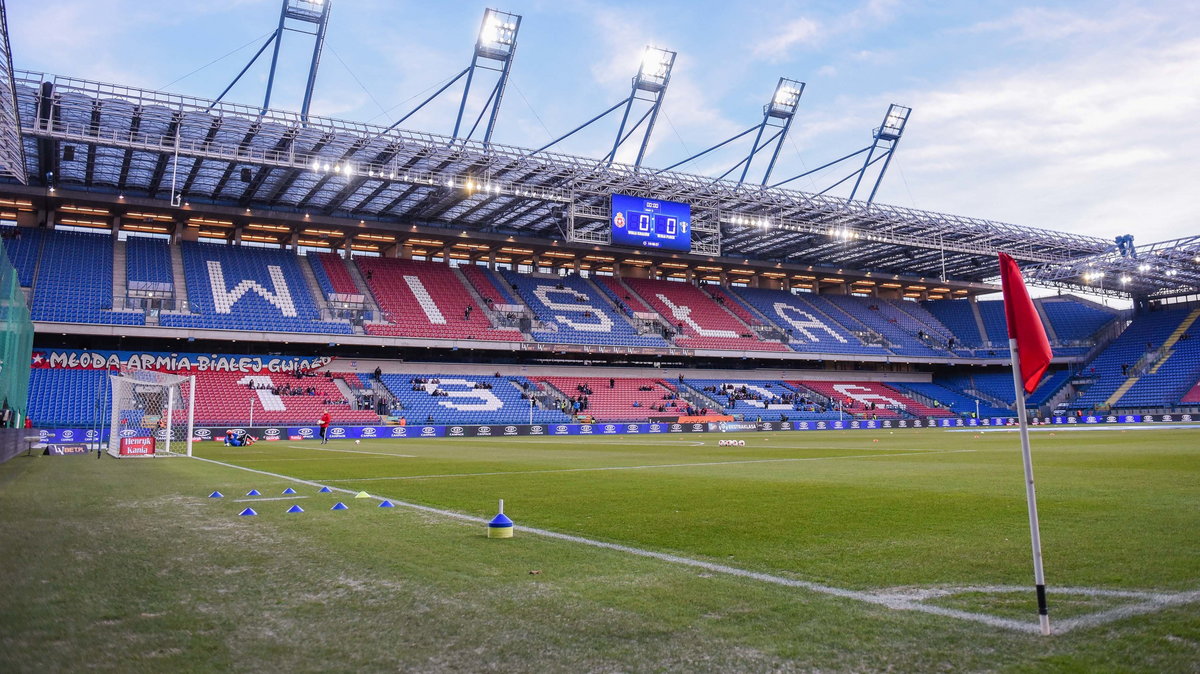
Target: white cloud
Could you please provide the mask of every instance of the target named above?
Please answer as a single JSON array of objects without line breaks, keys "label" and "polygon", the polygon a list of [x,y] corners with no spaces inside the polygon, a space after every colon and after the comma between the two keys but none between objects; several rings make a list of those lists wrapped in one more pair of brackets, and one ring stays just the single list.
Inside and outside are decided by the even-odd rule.
[{"label": "white cloud", "polygon": [[[1200,135],[1191,131],[1200,113],[1200,39],[1145,46],[1121,43],[1083,58],[1041,63],[1017,72],[978,72],[942,90],[904,93],[917,105],[898,156],[919,207],[1103,236],[1134,232],[1144,241],[1172,238],[1196,229],[1190,205],[1195,156],[1200,152]],[[905,195],[889,176],[886,195]]]},{"label": "white cloud", "polygon": [[814,45],[821,40],[822,27],[818,22],[806,17],[801,17],[786,24],[776,33],[760,41],[755,47],[752,53],[755,58],[766,60],[770,62],[778,62],[787,60],[791,56],[788,52],[797,47]]},{"label": "white cloud", "polygon": [[1039,7],[1018,7],[1011,15],[1000,19],[979,23],[966,29],[970,33],[1006,33],[1012,40],[1046,42],[1082,36],[1096,37],[1106,34],[1119,34],[1159,24],[1161,20],[1158,16],[1135,8],[1106,14],[1098,13],[1080,14],[1069,11]]}]

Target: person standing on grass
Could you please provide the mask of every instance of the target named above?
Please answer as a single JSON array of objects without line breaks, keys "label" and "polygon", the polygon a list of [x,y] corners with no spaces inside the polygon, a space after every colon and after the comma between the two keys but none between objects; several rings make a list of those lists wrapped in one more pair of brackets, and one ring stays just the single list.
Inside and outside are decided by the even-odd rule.
[{"label": "person standing on grass", "polygon": [[329,427],[331,419],[329,411],[327,409],[322,411],[319,421],[321,444],[327,444]]}]

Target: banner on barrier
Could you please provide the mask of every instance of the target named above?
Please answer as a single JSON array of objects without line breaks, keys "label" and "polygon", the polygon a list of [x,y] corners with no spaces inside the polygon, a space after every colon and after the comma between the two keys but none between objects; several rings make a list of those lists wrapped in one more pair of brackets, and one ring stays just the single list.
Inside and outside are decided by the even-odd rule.
[{"label": "banner on barrier", "polygon": [[[400,438],[566,436],[700,433],[705,432],[788,431],[913,428],[1001,427],[1015,425],[1015,419],[1007,417],[977,418],[799,420],[779,422],[679,422],[560,424],[430,425],[387,426],[330,426],[329,439],[377,439]],[[222,441],[230,430],[244,431],[261,441],[306,440],[320,438],[319,427],[315,426],[204,426],[194,428],[193,441]],[[1122,424],[1196,421],[1200,415],[1186,414],[1159,415],[1111,415],[1057,416],[1036,420],[1037,425],[1106,424]],[[39,429],[40,441],[47,444],[67,444],[93,442],[108,435],[105,429],[66,428],[62,429]],[[154,445],[148,429],[124,429],[122,433],[122,446],[126,441],[138,440],[139,444],[130,446]]]},{"label": "banner on barrier", "polygon": [[138,456],[151,455],[155,453],[155,442],[153,438],[145,437],[129,437],[120,439],[120,445],[119,454],[122,456]]}]

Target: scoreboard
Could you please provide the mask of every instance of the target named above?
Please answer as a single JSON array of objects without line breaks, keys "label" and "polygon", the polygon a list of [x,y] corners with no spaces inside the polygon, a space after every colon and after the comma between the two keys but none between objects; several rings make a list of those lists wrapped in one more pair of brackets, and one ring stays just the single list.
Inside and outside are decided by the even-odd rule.
[{"label": "scoreboard", "polygon": [[690,206],[685,203],[648,199],[614,193],[611,198],[611,236],[613,245],[638,247],[687,252],[691,251],[691,227]]}]

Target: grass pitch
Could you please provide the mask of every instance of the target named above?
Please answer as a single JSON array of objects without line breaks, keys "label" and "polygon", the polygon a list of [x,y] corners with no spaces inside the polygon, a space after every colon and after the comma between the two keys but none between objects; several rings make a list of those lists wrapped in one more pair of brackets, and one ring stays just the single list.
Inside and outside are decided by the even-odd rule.
[{"label": "grass pitch", "polygon": [[[918,430],[742,434],[746,447],[717,447],[717,434],[575,438],[518,438],[262,443],[248,449],[198,446],[196,455],[233,466],[184,459],[116,461],[65,457],[15,458],[0,468],[0,587],[0,670],[105,670],[708,671],[930,671],[1197,671],[1200,664],[1200,430],[1127,430],[1034,432],[1034,458],[1052,622],[1064,632],[1045,639],[1005,625],[1036,623],[1020,454],[1016,434]],[[518,529],[514,540],[486,540],[481,521],[493,515],[500,497]],[[530,533],[532,528],[679,558],[681,563]],[[326,494],[295,479],[429,507],[386,509],[342,491]],[[253,487],[263,492],[258,501],[234,502]],[[275,500],[288,485],[299,490],[296,499]],[[248,505],[260,516],[236,517]],[[340,500],[351,510],[329,511]],[[284,514],[295,503],[306,513]]]}]

